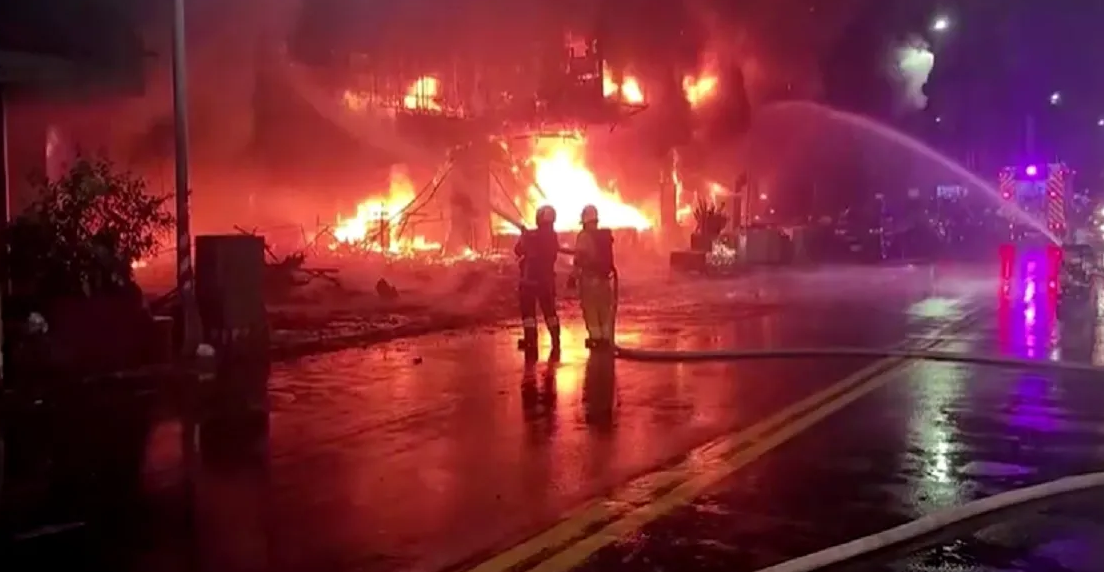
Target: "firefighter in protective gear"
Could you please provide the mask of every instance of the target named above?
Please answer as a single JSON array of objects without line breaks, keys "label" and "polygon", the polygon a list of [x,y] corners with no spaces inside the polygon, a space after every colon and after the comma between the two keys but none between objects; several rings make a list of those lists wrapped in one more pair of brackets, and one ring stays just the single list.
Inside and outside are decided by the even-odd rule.
[{"label": "firefighter in protective gear", "polygon": [[582,229],[576,238],[574,265],[574,277],[578,286],[583,315],[588,333],[587,346],[591,348],[604,348],[612,346],[614,337],[614,302],[613,281],[615,270],[613,252],[613,238],[610,230],[598,228],[598,212],[595,206],[586,206],[581,212],[581,221]]},{"label": "firefighter in protective gear", "polygon": [[536,213],[536,230],[525,230],[514,249],[519,260],[520,274],[518,295],[523,324],[523,336],[519,343],[519,349],[532,351],[537,349],[537,310],[539,306],[551,338],[553,352],[558,350],[560,342],[560,325],[556,307],[555,265],[560,251],[559,240],[554,228],[557,212],[550,206],[542,206]]}]

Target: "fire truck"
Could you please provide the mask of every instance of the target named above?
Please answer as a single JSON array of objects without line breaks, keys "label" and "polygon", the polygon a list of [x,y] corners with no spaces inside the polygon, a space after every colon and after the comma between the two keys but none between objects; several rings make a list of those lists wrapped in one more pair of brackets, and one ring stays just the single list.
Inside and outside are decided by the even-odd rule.
[{"label": "fire truck", "polygon": [[1037,222],[1062,241],[1069,232],[1066,212],[1072,172],[1063,162],[1005,167],[1000,173],[998,188],[1007,207],[1000,210],[1007,222],[1009,239],[1015,242],[1047,240],[1036,226],[1024,220],[1024,215]]}]

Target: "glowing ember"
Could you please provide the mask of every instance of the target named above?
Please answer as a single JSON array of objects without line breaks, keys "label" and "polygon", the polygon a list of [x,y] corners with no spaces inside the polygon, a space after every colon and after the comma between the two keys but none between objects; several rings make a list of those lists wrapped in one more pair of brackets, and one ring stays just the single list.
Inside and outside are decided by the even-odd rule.
[{"label": "glowing ember", "polygon": [[603,79],[603,90],[605,97],[631,104],[641,104],[645,102],[644,92],[638,79],[632,76],[627,75],[623,76],[620,85],[616,81],[613,74],[607,69],[604,74]]},{"label": "glowing ember", "polygon": [[367,110],[371,101],[369,96],[365,94],[347,90],[342,93],[342,102],[348,110],[359,112],[362,112]]},{"label": "glowing ember", "polygon": [[418,110],[441,111],[441,107],[438,101],[440,94],[440,83],[437,78],[430,76],[424,76],[415,81],[408,89],[403,100],[403,106],[407,109]]},{"label": "glowing ember", "polygon": [[[650,229],[653,225],[652,221],[638,209],[624,202],[615,190],[603,187],[586,165],[585,155],[586,143],[582,136],[571,138],[541,138],[536,140],[531,160],[536,186],[529,188],[527,204],[518,205],[528,221],[532,220],[539,205],[552,205],[559,214],[556,227],[559,232],[579,230],[579,216],[584,206],[593,205],[598,209],[603,227],[619,229],[633,228],[639,230]],[[504,222],[500,227],[506,233],[517,233],[516,229]]]},{"label": "glowing ember", "polygon": [[400,236],[403,224],[403,210],[413,202],[416,196],[415,186],[401,169],[392,169],[388,192],[383,196],[368,199],[358,204],[355,216],[348,218],[339,217],[332,235],[339,244],[356,246],[371,251],[395,254],[422,251],[432,251],[441,249],[441,244],[432,242],[421,236]]}]

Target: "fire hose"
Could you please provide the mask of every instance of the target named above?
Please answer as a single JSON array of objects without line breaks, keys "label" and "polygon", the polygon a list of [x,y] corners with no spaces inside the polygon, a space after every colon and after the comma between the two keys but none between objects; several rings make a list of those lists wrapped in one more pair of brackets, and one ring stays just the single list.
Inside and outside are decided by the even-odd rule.
[{"label": "fire hose", "polygon": [[[759,572],[813,572],[856,561],[898,546],[915,544],[945,531],[990,515],[1029,507],[1076,493],[1104,488],[1104,471],[1068,477],[1006,492],[934,513],[899,526],[766,568]],[[712,350],[690,351],[629,348],[615,344],[615,356],[620,359],[648,362],[692,362],[835,357],[899,358],[903,360],[918,360],[1067,371],[1100,374],[1104,369],[1093,364],[1062,361],[1041,361],[997,356],[969,355],[926,349],[875,349],[848,347],[749,350]],[[615,317],[619,295],[619,281],[615,272],[613,276],[614,291],[613,312]]]},{"label": "fire hose", "polygon": [[[766,568],[759,572],[812,572],[851,562],[894,547],[913,543],[982,517],[1018,508],[1022,508],[1075,493],[1104,488],[1104,471],[1068,477],[999,494],[931,514],[900,526]],[[1064,371],[1101,374],[1104,369],[1092,364],[1063,361],[1032,360],[999,356],[971,355],[926,349],[831,347],[748,350],[659,350],[624,347],[614,343],[614,356],[619,359],[646,362],[705,362],[774,359],[859,357],[863,358],[916,360]],[[614,269],[611,275],[612,286],[611,315],[615,333],[620,293],[619,273]],[[503,213],[498,214],[524,231],[525,226]]]},{"label": "fire hose", "polygon": [[[743,350],[732,349],[710,350],[660,350],[626,347],[614,343],[615,357],[625,360],[647,362],[700,362],[778,359],[841,358],[894,358],[1020,368],[1068,371],[1103,374],[1104,368],[1092,364],[1063,361],[1045,361],[999,356],[973,355],[926,349],[839,347],[794,348]],[[619,303],[620,287],[619,275],[615,267],[611,276],[613,292],[611,314],[615,333]],[[528,228],[520,221],[492,205],[493,212],[523,232]],[[561,252],[568,254],[574,253],[569,249],[562,247]]]},{"label": "fire hose", "polygon": [[762,569],[759,572],[812,572],[856,561],[895,547],[918,544],[927,538],[933,538],[948,530],[991,515],[1021,508],[1027,508],[1073,494],[1104,488],[1104,471],[1067,477],[1005,492],[933,513],[893,528]]},{"label": "fire hose", "polygon": [[[814,572],[860,560],[896,547],[916,544],[953,528],[966,525],[983,517],[1018,509],[1025,509],[1038,504],[1076,493],[1104,488],[1104,471],[1068,477],[1006,492],[934,513],[899,526],[766,568],[759,572]],[[843,357],[891,358],[1053,370],[1100,374],[1104,369],[1093,364],[1064,361],[1041,361],[997,356],[971,355],[924,349],[875,349],[847,347],[747,350],[711,350],[691,351],[630,348],[614,344],[617,359],[648,362],[680,362],[733,361],[757,359],[775,359]],[[614,316],[616,316],[618,281],[614,274]]]}]

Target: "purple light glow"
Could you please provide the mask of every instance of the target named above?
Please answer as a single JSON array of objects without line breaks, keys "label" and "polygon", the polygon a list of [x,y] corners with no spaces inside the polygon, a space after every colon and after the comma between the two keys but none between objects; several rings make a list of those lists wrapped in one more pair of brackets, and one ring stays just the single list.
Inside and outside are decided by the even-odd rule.
[{"label": "purple light glow", "polygon": [[1028,176],[1033,177],[1038,175],[1038,167],[1035,165],[1028,165],[1025,169],[1025,174]]}]

